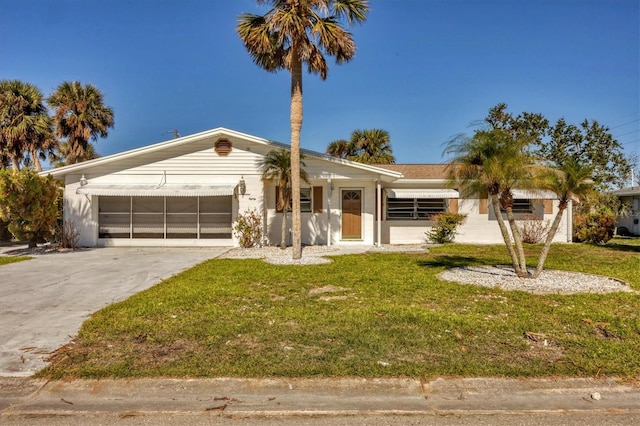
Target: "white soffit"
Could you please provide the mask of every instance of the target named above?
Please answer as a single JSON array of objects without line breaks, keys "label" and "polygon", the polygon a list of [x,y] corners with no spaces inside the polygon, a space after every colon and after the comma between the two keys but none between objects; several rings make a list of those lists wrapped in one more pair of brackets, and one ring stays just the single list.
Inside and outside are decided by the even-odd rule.
[{"label": "white soffit", "polygon": [[77,188],[76,193],[86,195],[111,196],[164,196],[171,197],[218,196],[233,196],[235,185],[173,185],[166,184],[161,186],[155,185],[110,185],[89,184]]},{"label": "white soffit", "polygon": [[389,198],[411,199],[415,198],[428,199],[434,199],[445,198],[449,199],[454,198],[459,198],[459,192],[452,189],[387,189],[387,194]]}]

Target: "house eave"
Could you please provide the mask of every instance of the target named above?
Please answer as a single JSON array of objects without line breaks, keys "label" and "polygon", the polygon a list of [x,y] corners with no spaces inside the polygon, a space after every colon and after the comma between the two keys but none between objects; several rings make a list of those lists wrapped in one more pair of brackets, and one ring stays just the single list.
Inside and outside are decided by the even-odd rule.
[{"label": "house eave", "polygon": [[634,187],[622,188],[622,189],[611,191],[610,193],[617,196],[636,196],[640,195],[640,186],[636,186]]},{"label": "house eave", "polygon": [[446,184],[450,181],[446,179],[408,179],[400,178],[402,179],[398,179],[395,183],[400,184],[437,184],[439,185]]},{"label": "house eave", "polygon": [[[87,161],[41,172],[41,176],[51,175],[57,178],[70,174],[82,172],[93,167],[107,164],[175,147],[209,138],[224,136],[241,140],[247,142],[281,149],[290,150],[290,146],[285,144],[239,132],[221,127],[214,129],[158,143]],[[388,170],[375,166],[342,159],[307,149],[301,149],[301,153],[308,157],[367,171],[386,180],[393,181],[403,177],[402,173]]]}]

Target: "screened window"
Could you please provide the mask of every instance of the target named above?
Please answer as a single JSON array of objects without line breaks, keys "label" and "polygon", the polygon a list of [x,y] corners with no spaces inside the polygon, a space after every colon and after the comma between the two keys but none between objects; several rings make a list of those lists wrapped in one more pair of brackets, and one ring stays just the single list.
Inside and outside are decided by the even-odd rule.
[{"label": "screened window", "polygon": [[198,226],[198,201],[197,197],[166,197],[166,238],[197,238]]},{"label": "screened window", "polygon": [[311,188],[301,188],[300,202],[301,208],[301,212],[310,212],[312,211],[312,207]]},{"label": "screened window", "polygon": [[[312,212],[312,188],[300,188],[301,193],[300,197],[301,213],[307,213]],[[276,204],[279,197],[279,187],[276,187]],[[291,208],[293,200],[291,198],[289,201],[289,207],[288,212],[291,212]],[[277,208],[276,211],[278,212],[282,212],[282,209]]]},{"label": "screened window", "polygon": [[387,198],[387,219],[396,220],[430,220],[433,215],[446,211],[446,199],[430,199],[416,198],[412,199],[396,198]]},{"label": "screened window", "polygon": [[130,238],[131,224],[131,199],[128,197],[100,197],[99,216],[99,238]]},{"label": "screened window", "polygon": [[164,197],[132,197],[133,238],[164,238]]},{"label": "screened window", "polygon": [[112,197],[100,196],[99,201],[99,238],[139,238],[174,239],[178,238],[191,239],[198,239],[231,238],[232,228],[232,196],[191,197]]},{"label": "screened window", "polygon": [[230,238],[232,231],[232,196],[226,196],[224,197],[204,197],[200,198],[200,238]]},{"label": "screened window", "polygon": [[[531,199],[513,199],[513,212],[520,214],[529,214],[533,213],[533,205]],[[500,209],[504,212],[504,209]]]}]

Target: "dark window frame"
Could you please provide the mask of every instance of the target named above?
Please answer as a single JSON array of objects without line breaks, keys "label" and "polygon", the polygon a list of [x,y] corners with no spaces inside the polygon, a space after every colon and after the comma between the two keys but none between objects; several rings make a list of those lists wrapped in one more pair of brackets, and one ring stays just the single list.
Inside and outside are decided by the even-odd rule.
[{"label": "dark window frame", "polygon": [[[519,198],[513,200],[513,206],[512,210],[514,214],[533,214],[535,209],[534,208],[534,203],[532,199]],[[506,210],[501,207],[501,211],[503,214]]]},{"label": "dark window frame", "polygon": [[[301,213],[313,213],[313,187],[303,187],[299,189],[301,190],[300,199]],[[275,193],[276,213],[282,213],[283,209],[277,208],[279,192],[279,187],[275,186]],[[292,210],[292,203],[293,201],[291,197],[288,210],[287,211],[289,214]]]}]

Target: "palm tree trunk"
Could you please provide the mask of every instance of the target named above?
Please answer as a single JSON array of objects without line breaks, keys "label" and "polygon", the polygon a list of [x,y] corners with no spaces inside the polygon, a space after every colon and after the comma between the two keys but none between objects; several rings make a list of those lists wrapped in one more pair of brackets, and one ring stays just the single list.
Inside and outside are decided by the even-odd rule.
[{"label": "palm tree trunk", "polygon": [[300,175],[300,138],[303,115],[302,88],[302,62],[298,54],[298,50],[299,46],[294,42],[291,48],[292,53],[291,64],[291,106],[290,113],[291,135],[291,167],[292,199],[292,259],[300,259],[302,254],[301,241],[301,225],[300,186],[301,182]]},{"label": "palm tree trunk", "polygon": [[501,233],[509,254],[512,262],[512,265],[517,276],[522,276],[523,272],[520,267],[517,255],[511,242],[511,237],[502,217],[500,210],[500,204],[498,195],[490,195],[491,201]]},{"label": "palm tree trunk", "polygon": [[522,238],[516,223],[515,217],[513,213],[512,207],[506,207],[506,212],[509,225],[512,235],[514,243],[516,247],[516,251],[518,255],[520,268],[523,274],[522,277],[529,277],[530,275],[527,270],[526,259],[522,242]]},{"label": "palm tree trunk", "polygon": [[36,151],[34,150],[33,149],[30,153],[33,159],[34,165],[36,169],[37,172],[41,172],[42,170],[41,164],[38,156]]},{"label": "palm tree trunk", "polygon": [[282,220],[281,239],[280,248],[285,250],[286,246],[286,230],[287,216],[286,209],[283,209],[282,216],[283,214]]},{"label": "palm tree trunk", "polygon": [[567,201],[563,200],[560,200],[557,213],[545,240],[543,248],[540,254],[536,268],[531,278],[538,278],[543,270],[546,259],[550,251],[550,247],[559,227],[561,220],[563,214],[567,207]]},{"label": "palm tree trunk", "polygon": [[18,159],[14,156],[12,156],[11,159],[12,170],[17,171],[19,171],[20,167],[19,168],[19,163]]}]

